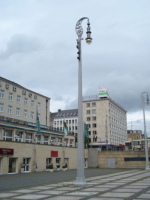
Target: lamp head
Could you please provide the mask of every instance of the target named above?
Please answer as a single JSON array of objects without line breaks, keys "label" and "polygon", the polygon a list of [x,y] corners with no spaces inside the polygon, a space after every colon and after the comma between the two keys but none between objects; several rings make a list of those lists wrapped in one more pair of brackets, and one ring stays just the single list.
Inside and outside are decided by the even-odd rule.
[{"label": "lamp head", "polygon": [[87,29],[87,33],[86,31],[87,35],[86,42],[87,44],[91,44],[92,42],[91,34],[90,27],[90,23],[88,21],[87,25],[88,25]]}]

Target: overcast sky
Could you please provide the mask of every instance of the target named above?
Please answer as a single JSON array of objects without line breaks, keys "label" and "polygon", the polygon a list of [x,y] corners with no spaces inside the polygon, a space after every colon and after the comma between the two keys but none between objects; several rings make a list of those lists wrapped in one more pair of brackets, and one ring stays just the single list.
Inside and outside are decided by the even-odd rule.
[{"label": "overcast sky", "polygon": [[[0,0],[0,76],[15,82],[27,88],[42,94],[51,98],[50,111],[55,112],[59,109],[66,109],[77,108],[78,82],[78,65],[76,43],[77,36],[75,32],[75,26],[78,20],[83,17],[89,17],[91,25],[92,36],[93,40],[91,45],[87,45],[84,39],[82,42],[83,90],[83,96],[93,95],[98,94],[99,86],[102,88],[108,87],[109,91],[110,97],[123,106],[127,113],[128,129],[131,129],[131,120],[133,125],[132,129],[143,131],[143,118],[141,97],[141,93],[145,91],[150,95],[150,0],[51,0]],[[146,116],[147,132],[150,137],[150,107],[146,106]],[[83,38],[86,38],[86,19],[82,24],[84,31]]]}]

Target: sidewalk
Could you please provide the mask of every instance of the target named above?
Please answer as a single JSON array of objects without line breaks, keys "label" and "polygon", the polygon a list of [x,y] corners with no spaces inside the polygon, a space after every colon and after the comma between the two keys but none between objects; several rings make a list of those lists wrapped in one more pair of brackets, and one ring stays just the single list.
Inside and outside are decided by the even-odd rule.
[{"label": "sidewalk", "polygon": [[130,170],[111,174],[104,175],[88,178],[86,178],[87,184],[85,187],[75,187],[74,182],[64,182],[56,184],[48,184],[40,186],[25,188],[15,189],[7,191],[0,191],[0,199],[25,199],[29,200],[30,199],[65,200],[89,200],[87,199],[94,200],[124,200],[122,199],[131,200],[131,199],[138,200],[143,200],[150,199],[150,171],[140,170]]}]

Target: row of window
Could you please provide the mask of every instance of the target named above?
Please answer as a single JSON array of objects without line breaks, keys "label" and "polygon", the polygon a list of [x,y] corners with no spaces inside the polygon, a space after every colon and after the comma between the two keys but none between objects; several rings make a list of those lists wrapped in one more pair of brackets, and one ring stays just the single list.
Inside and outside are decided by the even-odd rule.
[{"label": "row of window", "polygon": [[[96,109],[93,109],[92,112],[92,114],[96,114]],[[87,110],[86,113],[86,114],[90,114],[91,112],[91,110]]]},{"label": "row of window", "polygon": [[[73,125],[71,129],[71,127],[68,127],[70,131],[73,130],[77,130],[79,128],[76,126],[74,127]],[[54,129],[58,130],[56,131],[63,131],[64,129],[64,127],[59,127],[61,128],[58,127]]]},{"label": "row of window", "polygon": [[[0,90],[0,98],[3,98],[4,100],[4,90]],[[13,93],[9,93],[9,101],[13,101]],[[24,105],[27,106],[28,106],[28,98],[24,98]],[[21,101],[21,96],[18,95],[17,98],[17,103],[19,103],[20,105]],[[35,101],[31,100],[31,107],[34,108],[34,102]],[[37,103],[37,106],[39,110],[40,108],[40,103]]]},{"label": "row of window", "polygon": [[61,126],[63,122],[66,122],[67,125],[69,121],[69,124],[74,123],[74,122],[77,123],[77,119],[74,120],[68,120],[64,121],[66,120],[60,121],[54,121],[55,126],[56,124],[59,125],[60,124]]},{"label": "row of window", "polygon": [[[96,121],[96,116],[93,116],[92,119],[94,121]],[[87,117],[87,121],[91,121],[91,117]]]},{"label": "row of window", "polygon": [[[8,114],[12,114],[12,106],[8,106]],[[16,108],[16,116],[20,116],[20,108]],[[0,103],[0,112],[3,112],[3,104]],[[24,118],[27,118],[27,110],[24,110]],[[32,119],[34,119],[34,112],[31,112],[30,117]],[[38,115],[40,119],[40,115],[38,113]]]},{"label": "row of window", "polygon": [[[96,107],[96,102],[92,102],[92,107]],[[86,107],[90,107],[91,105],[91,103],[86,103]]]},{"label": "row of window", "polygon": [[[93,131],[93,135],[97,135],[97,131]],[[88,134],[91,135],[91,131],[88,131]]]}]

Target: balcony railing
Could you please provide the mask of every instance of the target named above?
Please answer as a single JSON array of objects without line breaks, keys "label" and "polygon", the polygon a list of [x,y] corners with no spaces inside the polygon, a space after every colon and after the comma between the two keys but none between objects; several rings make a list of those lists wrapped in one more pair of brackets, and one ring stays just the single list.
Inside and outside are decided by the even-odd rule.
[{"label": "balcony railing", "polygon": [[[34,126],[28,125],[28,122],[26,121],[16,119],[3,116],[0,115],[0,121],[3,122],[9,122],[14,124],[28,126],[29,127],[31,127],[34,128],[32,127],[36,128]],[[42,129],[46,130],[44,129],[51,131],[62,133],[64,133],[64,130],[57,128],[56,128],[49,126],[51,127],[46,128],[48,129],[44,128],[40,128]],[[73,135],[74,137],[74,132],[69,131],[68,134],[69,135]]]}]

